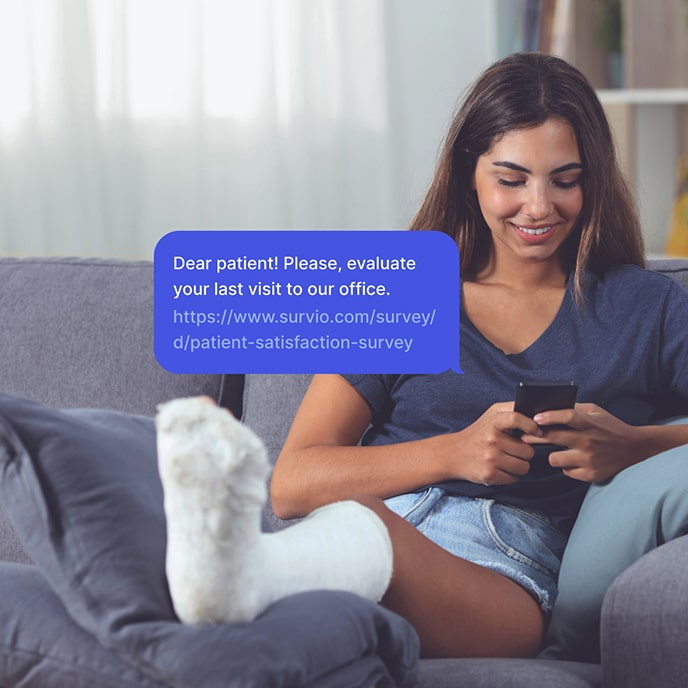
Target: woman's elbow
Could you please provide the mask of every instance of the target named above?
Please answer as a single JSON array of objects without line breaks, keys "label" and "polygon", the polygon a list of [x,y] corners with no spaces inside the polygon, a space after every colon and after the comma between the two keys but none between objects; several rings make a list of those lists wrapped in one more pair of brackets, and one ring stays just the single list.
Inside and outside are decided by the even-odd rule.
[{"label": "woman's elbow", "polygon": [[286,520],[302,517],[307,513],[300,504],[299,493],[295,482],[288,477],[280,466],[276,465],[271,478],[269,487],[270,501],[272,509],[276,516],[281,519]]},{"label": "woman's elbow", "polygon": [[297,518],[302,515],[294,506],[292,502],[287,495],[284,495],[282,491],[274,489],[271,483],[270,490],[270,499],[272,510],[279,519],[286,520]]}]

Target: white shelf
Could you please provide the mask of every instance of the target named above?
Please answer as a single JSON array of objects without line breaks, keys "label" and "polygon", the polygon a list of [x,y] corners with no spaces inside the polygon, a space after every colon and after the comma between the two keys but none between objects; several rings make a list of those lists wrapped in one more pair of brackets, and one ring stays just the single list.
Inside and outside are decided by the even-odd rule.
[{"label": "white shelf", "polygon": [[647,250],[658,255],[663,252],[670,230],[672,208],[675,200],[676,174],[680,156],[685,146],[682,121],[686,121],[686,116],[681,114],[688,106],[688,89],[683,88],[639,89],[598,90],[598,95],[606,110],[615,133],[621,165],[634,189],[638,203]]},{"label": "white shelf", "polygon": [[651,105],[677,105],[688,104],[688,89],[602,89],[597,91],[599,98],[604,104]]}]

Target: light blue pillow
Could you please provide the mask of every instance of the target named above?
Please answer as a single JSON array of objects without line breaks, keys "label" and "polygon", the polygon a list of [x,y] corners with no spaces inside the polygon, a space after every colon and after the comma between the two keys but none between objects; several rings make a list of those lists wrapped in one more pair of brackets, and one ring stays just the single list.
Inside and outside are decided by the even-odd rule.
[{"label": "light blue pillow", "polygon": [[[541,658],[599,663],[601,659],[600,632],[601,610],[605,594],[615,579],[643,555],[653,549],[688,532],[688,444],[661,453],[624,470],[605,482],[590,485],[566,547],[559,576],[559,589]],[[687,425],[688,418],[677,418],[670,422]]]}]

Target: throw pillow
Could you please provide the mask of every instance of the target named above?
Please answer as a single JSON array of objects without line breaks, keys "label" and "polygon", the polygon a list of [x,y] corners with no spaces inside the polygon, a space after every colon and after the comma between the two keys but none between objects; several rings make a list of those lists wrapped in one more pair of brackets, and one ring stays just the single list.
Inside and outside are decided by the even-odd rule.
[{"label": "throw pillow", "polygon": [[[168,593],[165,576],[165,525],[162,490],[157,470],[154,422],[149,418],[99,410],[54,410],[35,402],[0,394],[0,493],[8,515],[27,552],[76,624],[156,681],[177,686],[225,687],[230,679],[241,685],[356,687],[372,685],[389,686],[414,685],[418,647],[414,630],[401,618],[368,601],[350,594],[316,591],[283,599],[253,623],[199,627],[184,626],[176,620]],[[0,628],[12,627],[0,619]]]},{"label": "throw pillow", "polygon": [[0,578],[2,589],[0,602],[0,685],[27,688],[34,686],[45,688],[164,688],[164,686],[143,674],[128,662],[105,648],[92,636],[79,627],[68,615],[63,605],[35,566],[0,562]]},{"label": "throw pillow", "polygon": [[[590,485],[566,547],[559,576],[559,592],[554,606],[542,658],[595,663],[601,662],[600,623],[603,600],[612,582],[644,554],[668,541],[688,533],[688,502],[685,495],[688,482],[688,444],[668,450],[627,468],[606,481]],[[680,417],[668,422],[687,424],[688,418]]]}]

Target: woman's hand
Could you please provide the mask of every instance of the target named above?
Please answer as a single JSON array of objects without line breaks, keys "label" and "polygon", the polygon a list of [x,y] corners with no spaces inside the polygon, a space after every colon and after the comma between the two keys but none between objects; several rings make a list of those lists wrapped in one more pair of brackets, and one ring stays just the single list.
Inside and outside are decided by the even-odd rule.
[{"label": "woman's hand", "polygon": [[449,436],[455,439],[456,477],[484,485],[497,485],[513,483],[528,472],[535,450],[513,432],[518,431],[536,439],[539,429],[535,421],[513,410],[514,402],[501,402],[493,405],[472,424],[463,430]]},{"label": "woman's hand", "polygon": [[[540,426],[541,435],[523,435],[524,443],[535,444],[549,443],[565,446],[566,450],[550,453],[549,465],[562,469],[565,475],[584,482],[602,482],[625,468],[642,460],[651,454],[645,453],[641,435],[642,429],[625,423],[594,403],[576,404],[574,409],[549,411],[536,415],[533,420]],[[565,425],[565,429],[545,427],[553,425]]]}]

